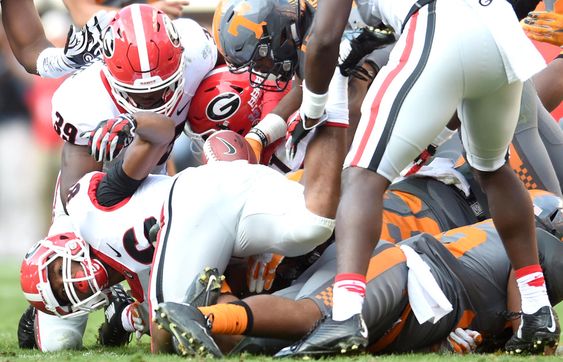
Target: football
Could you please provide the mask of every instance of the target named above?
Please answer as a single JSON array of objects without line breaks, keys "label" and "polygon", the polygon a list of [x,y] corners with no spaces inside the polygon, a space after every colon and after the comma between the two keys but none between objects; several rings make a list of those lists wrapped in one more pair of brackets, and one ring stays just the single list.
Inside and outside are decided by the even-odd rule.
[{"label": "football", "polygon": [[208,137],[203,146],[202,160],[204,165],[210,162],[225,161],[246,160],[250,163],[256,164],[257,162],[256,157],[252,149],[246,140],[242,136],[235,132],[230,130],[222,130],[214,133]]}]

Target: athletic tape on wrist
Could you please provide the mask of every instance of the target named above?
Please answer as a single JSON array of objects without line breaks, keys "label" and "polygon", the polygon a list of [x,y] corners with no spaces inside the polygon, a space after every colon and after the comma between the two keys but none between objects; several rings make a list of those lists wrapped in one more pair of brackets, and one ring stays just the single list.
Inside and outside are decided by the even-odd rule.
[{"label": "athletic tape on wrist", "polygon": [[329,93],[327,92],[323,94],[317,94],[310,91],[307,87],[305,81],[303,81],[302,88],[303,93],[302,98],[301,112],[308,118],[313,119],[318,119],[323,116]]}]

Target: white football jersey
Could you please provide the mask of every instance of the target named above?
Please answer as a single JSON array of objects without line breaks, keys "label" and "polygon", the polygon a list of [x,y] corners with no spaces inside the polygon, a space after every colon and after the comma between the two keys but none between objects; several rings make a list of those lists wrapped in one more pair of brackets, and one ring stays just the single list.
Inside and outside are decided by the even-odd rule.
[{"label": "white football jersey", "polygon": [[153,174],[146,179],[132,196],[111,207],[104,207],[99,204],[96,197],[96,189],[105,173],[99,172],[91,172],[82,177],[70,190],[67,210],[75,231],[91,246],[93,256],[105,262],[125,277],[131,287],[136,299],[142,301],[145,288],[148,282],[148,276],[155,248],[148,240],[150,228],[160,221],[163,203],[175,178]]},{"label": "white football jersey", "polygon": [[[105,64],[100,60],[93,63],[64,81],[54,94],[52,100],[52,120],[54,129],[63,140],[78,145],[87,145],[88,139],[81,137],[81,133],[94,129],[101,121],[112,118],[125,112],[116,102],[112,95],[111,89],[102,71]],[[174,108],[171,116],[177,125],[185,121],[187,116],[189,105],[194,94],[200,83],[205,76],[215,65],[217,58],[217,49],[213,40],[207,31],[194,21],[189,19],[178,19],[173,22],[180,36],[181,42],[184,49],[184,86],[183,93]]]}]

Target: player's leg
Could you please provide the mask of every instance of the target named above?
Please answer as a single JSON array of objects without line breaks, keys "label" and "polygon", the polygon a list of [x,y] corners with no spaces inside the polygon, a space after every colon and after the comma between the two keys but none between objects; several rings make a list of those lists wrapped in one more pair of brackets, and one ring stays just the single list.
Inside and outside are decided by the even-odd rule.
[{"label": "player's leg", "polygon": [[[549,158],[557,176],[560,187],[563,191],[563,130],[544,107],[538,107],[538,127],[540,136],[549,155]],[[538,97],[537,102],[541,103]]]},{"label": "player's leg", "polygon": [[[219,269],[219,274],[223,273],[230,258],[233,247],[232,230],[227,230],[216,213],[216,207],[229,208],[228,199],[221,203],[217,202],[220,193],[209,194],[201,192],[201,181],[188,173],[178,176],[163,207],[163,224],[159,233],[156,249],[151,271],[150,288],[150,314],[152,319],[159,304],[165,302],[185,302],[186,293],[193,281],[205,267],[213,267]],[[153,323],[151,327],[151,339],[153,352],[163,352],[172,350],[170,331],[160,329]]]},{"label": "player's leg", "polygon": [[513,140],[509,163],[524,183],[527,189],[535,189],[537,188],[549,191],[561,196],[561,191],[554,166],[544,145],[540,137],[538,130],[538,116],[540,113],[538,107],[544,108],[539,101],[535,89],[531,80],[527,80],[524,84],[519,117]]},{"label": "player's leg", "polygon": [[[524,185],[505,161],[505,154],[517,123],[522,82],[513,82],[479,99],[465,100],[460,108],[462,116],[462,136],[469,163],[477,172],[480,183],[487,196],[490,212],[515,272],[522,299],[522,311],[525,317],[520,330],[506,345],[507,350],[534,352],[536,340],[552,343],[555,338],[549,330],[549,318],[553,313],[548,299],[542,270],[539,264],[532,203]],[[555,323],[551,321],[554,331]]]},{"label": "player's leg", "polygon": [[298,183],[288,180],[277,172],[258,165],[251,170],[258,176],[259,181],[255,183],[249,193],[241,213],[237,229],[236,240],[233,252],[234,256],[242,257],[264,253],[274,253],[292,257],[305,254],[327,240],[331,235],[334,229],[334,219],[322,216],[311,211],[306,205],[304,187]]}]

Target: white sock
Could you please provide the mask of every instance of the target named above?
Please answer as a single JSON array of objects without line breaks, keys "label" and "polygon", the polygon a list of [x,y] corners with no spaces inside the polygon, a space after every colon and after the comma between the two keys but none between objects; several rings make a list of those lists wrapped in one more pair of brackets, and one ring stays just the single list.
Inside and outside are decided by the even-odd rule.
[{"label": "white sock", "polygon": [[335,278],[335,282],[333,290],[333,312],[332,319],[336,321],[342,321],[348,319],[354,315],[362,312],[363,303],[365,298],[366,283],[364,275],[354,274],[340,274]]},{"label": "white sock", "polygon": [[515,272],[517,284],[521,295],[522,312],[526,314],[533,314],[542,307],[546,306],[550,306],[550,303],[545,284],[544,276],[540,266],[535,264],[534,266],[530,266],[519,269]]}]

